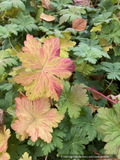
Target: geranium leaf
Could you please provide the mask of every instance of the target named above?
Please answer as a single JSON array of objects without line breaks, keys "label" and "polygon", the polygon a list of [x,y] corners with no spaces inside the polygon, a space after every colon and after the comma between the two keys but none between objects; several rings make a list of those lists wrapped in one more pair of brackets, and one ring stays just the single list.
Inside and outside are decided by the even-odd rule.
[{"label": "geranium leaf", "polygon": [[94,22],[96,26],[101,24],[105,22],[108,23],[112,20],[114,19],[112,17],[111,19],[112,12],[108,12],[100,14],[99,15],[95,17]]},{"label": "geranium leaf", "polygon": [[1,38],[7,38],[12,36],[11,32],[12,33],[16,35],[17,35],[18,31],[19,30],[17,25],[15,24],[9,24],[5,25],[4,27],[2,26],[0,26],[0,34]]},{"label": "geranium leaf", "polygon": [[85,75],[88,75],[95,69],[91,66],[93,65],[87,64],[85,63],[87,62],[82,62],[81,64],[77,64],[75,61],[76,69],[75,67],[75,71],[81,72]]},{"label": "geranium leaf", "polygon": [[21,139],[22,141],[26,138],[28,138],[28,134],[30,136],[32,141],[34,142],[39,138],[43,139],[45,142],[50,143],[52,139],[51,131],[52,133],[53,131],[52,127],[57,127],[59,122],[63,119],[64,115],[59,115],[56,109],[51,109],[49,100],[47,97],[43,97],[35,100],[33,102],[31,101],[26,97],[21,97],[23,98],[16,98],[16,106],[17,110],[16,111],[16,115],[18,118],[19,119],[14,122],[16,123],[13,123],[12,127],[17,133],[21,135]]},{"label": "geranium leaf", "polygon": [[72,61],[68,58],[60,58],[60,50],[59,39],[57,38],[51,38],[50,41],[46,40],[43,46],[44,47],[41,47],[41,43],[39,42],[32,36],[28,34],[27,37],[27,41],[25,41],[25,47],[23,47],[23,52],[18,53],[17,55],[23,63],[23,67],[27,69],[26,70],[19,73],[20,74],[13,79],[18,83],[22,83],[21,84],[26,87],[23,88],[27,91],[26,94],[29,98],[29,99],[33,100],[37,98],[41,97],[45,94],[48,97],[55,98],[53,99],[58,101],[63,88],[63,86],[62,82],[63,78],[67,78],[70,77],[75,68],[75,65],[73,61]]},{"label": "geranium leaf", "polygon": [[23,32],[23,31],[27,32],[31,32],[33,30],[38,30],[38,26],[34,23],[36,23],[35,19],[31,16],[29,15],[25,15],[21,12],[19,11],[16,18],[12,18],[8,19],[12,22],[10,23],[18,26],[17,27],[19,30],[19,32]]},{"label": "geranium leaf", "polygon": [[6,129],[6,127],[4,124],[0,130],[0,153],[5,150],[6,152],[7,148],[7,142],[10,136],[11,136],[10,131],[10,129]]},{"label": "geranium leaf", "polygon": [[25,142],[21,142],[17,139],[16,138],[15,132],[12,132],[11,136],[8,141],[8,150],[7,151],[10,155],[10,159],[14,160],[18,159],[17,160],[21,157],[24,152],[30,153],[30,152],[27,145],[26,146]]},{"label": "geranium leaf", "polygon": [[101,38],[106,38],[108,43],[109,44],[113,42],[119,44],[120,38],[120,37],[119,22],[117,21],[112,21],[112,23],[108,24],[103,24],[102,27],[102,31],[101,29],[102,33],[98,36]]},{"label": "geranium leaf", "polygon": [[84,61],[88,61],[92,63],[93,64],[95,64],[97,60],[97,58],[102,58],[102,56],[107,57],[105,58],[110,58],[108,54],[107,53],[100,50],[100,49],[93,47],[95,46],[91,47],[93,46],[88,46],[88,45],[82,42],[76,47],[72,48],[69,48],[74,51],[74,55],[77,55],[78,56],[77,63],[79,64],[83,62]]},{"label": "geranium leaf", "polygon": [[39,139],[35,142],[33,142],[30,140],[28,140],[28,144],[34,146],[35,146],[35,145],[40,147],[41,145],[42,150],[45,156],[46,155],[50,153],[51,153],[51,150],[52,152],[55,148],[59,148],[62,149],[63,145],[63,139],[66,135],[64,132],[59,129],[54,129],[53,133],[52,134],[52,141],[49,143],[42,141],[44,140]]},{"label": "geranium leaf", "polygon": [[50,4],[51,3],[52,4],[52,8],[58,8],[56,9],[60,10],[66,5],[72,4],[74,2],[71,0],[65,0],[67,1],[61,0],[51,0]]},{"label": "geranium leaf", "polygon": [[81,128],[86,131],[86,132],[88,136],[89,141],[93,141],[97,136],[98,140],[102,139],[103,136],[96,131],[97,127],[101,125],[101,122],[95,114],[94,118],[92,115],[91,109],[90,108],[85,106],[84,108],[85,110],[85,116],[80,115],[82,116],[78,117],[80,118],[74,119],[75,118],[71,119],[71,122],[75,125],[77,126],[75,127]]},{"label": "geranium leaf", "polygon": [[66,134],[58,129],[55,129],[52,135],[53,137],[52,141],[50,142],[52,143],[49,143],[41,142],[41,146],[44,153],[46,155],[55,149],[56,147],[62,149],[63,147],[63,139],[66,135]]},{"label": "geranium leaf", "polygon": [[7,10],[11,10],[12,8],[12,7],[23,10],[24,12],[25,10],[25,4],[21,1],[27,1],[25,0],[16,0],[18,1],[14,0],[5,0],[5,1],[1,3],[1,9],[2,11]]},{"label": "geranium leaf", "polygon": [[8,52],[8,51],[1,50],[0,53],[0,75],[2,75],[4,73],[5,69],[5,68],[8,64],[9,66],[16,65],[18,64],[16,60],[13,58],[11,58],[9,53]]},{"label": "geranium leaf", "polygon": [[110,79],[116,79],[120,80],[120,63],[118,62],[113,63],[107,62],[101,62],[101,65],[97,66],[97,68],[103,70],[107,72],[107,78]]},{"label": "geranium leaf", "polygon": [[32,160],[32,159],[31,155],[29,158],[29,154],[26,152],[21,156],[23,157],[19,159],[22,160]]},{"label": "geranium leaf", "polygon": [[103,136],[104,134],[104,140],[106,143],[105,148],[104,146],[105,152],[105,154],[111,154],[109,155],[115,154],[119,159],[120,157],[120,143],[119,145],[120,139],[120,134],[119,130],[120,126],[120,104],[118,101],[118,104],[114,105],[114,108],[110,109],[106,108],[102,108],[104,107],[98,109],[98,116],[102,123],[103,124],[98,127],[98,132],[102,134]]},{"label": "geranium leaf", "polygon": [[80,14],[85,14],[86,12],[84,9],[84,8],[76,6],[69,6],[68,5],[69,9],[64,9],[59,12],[60,15],[62,15],[60,18],[59,24],[61,25],[63,23],[68,21],[69,20],[73,22],[74,20],[78,18],[82,18],[82,15]]},{"label": "geranium leaf", "polygon": [[[69,57],[69,53],[67,51],[71,50],[68,48],[70,47],[74,47],[76,43],[76,42],[70,40],[71,38],[71,37],[70,33],[64,33],[63,36],[64,34],[65,38],[59,38],[60,48],[60,57],[67,58],[65,57]],[[51,37],[55,38],[57,36],[53,35],[49,35],[49,36],[45,38],[41,38],[39,41],[43,43],[44,42],[46,41],[44,40],[50,40]]]},{"label": "geranium leaf", "polygon": [[72,157],[73,155],[73,158],[71,159],[74,159],[74,154],[75,155],[82,155],[84,154],[83,149],[85,149],[85,144],[88,144],[89,141],[87,137],[84,136],[86,136],[83,131],[75,126],[71,128],[70,132],[71,136],[70,140],[66,142],[66,140],[63,144],[63,148],[62,149],[58,149],[58,156],[62,157],[60,156],[65,155],[70,156]]},{"label": "geranium leaf", "polygon": [[76,84],[70,88],[70,86],[69,82],[63,82],[64,84],[64,88],[61,94],[61,96],[59,100],[58,105],[59,113],[65,113],[68,108],[68,113],[71,118],[73,117],[77,118],[80,114],[81,107],[85,104],[87,103],[88,99],[85,88],[85,85],[83,84]]}]

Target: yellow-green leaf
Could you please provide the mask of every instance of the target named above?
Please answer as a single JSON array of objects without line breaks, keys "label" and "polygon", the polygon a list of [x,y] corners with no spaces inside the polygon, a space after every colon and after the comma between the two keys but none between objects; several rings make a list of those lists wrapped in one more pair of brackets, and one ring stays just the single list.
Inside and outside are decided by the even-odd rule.
[{"label": "yellow-green leaf", "polygon": [[90,65],[85,63],[87,62],[83,62],[79,64],[78,64],[75,62],[74,62],[76,66],[75,70],[79,72],[81,72],[85,75],[89,75],[94,69],[95,68]]},{"label": "yellow-green leaf", "polygon": [[110,48],[114,48],[112,46],[112,44],[108,44],[106,39],[104,37],[102,40],[101,38],[99,43],[102,47],[103,49],[103,51],[107,53],[107,50],[108,52]]},{"label": "yellow-green leaf", "polygon": [[98,25],[94,27],[89,31],[91,32],[98,32],[96,31],[100,32],[102,27],[101,23],[100,25]]},{"label": "yellow-green leaf", "polygon": [[29,154],[26,152],[21,156],[23,157],[19,159],[22,160],[32,160],[32,159],[31,155],[29,158]]},{"label": "yellow-green leaf", "polygon": [[8,51],[12,58],[13,57],[17,56],[17,53],[21,51],[22,51],[22,47],[20,45],[16,45],[15,48],[10,49],[6,49],[6,51]]},{"label": "yellow-green leaf", "polygon": [[[60,48],[60,57],[66,58],[70,56],[69,55],[68,51],[70,51],[69,47],[74,47],[76,43],[76,42],[70,40],[71,38],[71,37],[70,33],[64,33],[63,36],[64,34],[65,38],[59,38]],[[51,37],[55,38],[57,36],[53,35],[49,35],[48,37],[39,39],[40,42],[44,43],[46,39],[47,40],[50,40]]]}]

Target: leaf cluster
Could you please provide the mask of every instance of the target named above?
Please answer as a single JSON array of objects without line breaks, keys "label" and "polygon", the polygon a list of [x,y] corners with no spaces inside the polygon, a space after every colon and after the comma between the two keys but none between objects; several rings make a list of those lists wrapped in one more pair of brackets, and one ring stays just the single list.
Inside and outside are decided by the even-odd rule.
[{"label": "leaf cluster", "polygon": [[[84,156],[109,155],[120,158],[119,134],[120,122],[119,111],[120,105],[119,101],[120,61],[120,6],[118,0],[106,0],[102,1],[96,0],[87,5],[84,2],[84,6],[73,0],[1,0],[0,3],[0,138],[1,142],[0,151],[0,159],[24,160],[51,159],[56,159],[56,160],[68,158],[75,159]],[[8,129],[11,133],[11,137],[5,139],[6,134],[3,128]],[[86,22],[86,26],[82,21]],[[53,19],[50,19],[51,15]]]}]

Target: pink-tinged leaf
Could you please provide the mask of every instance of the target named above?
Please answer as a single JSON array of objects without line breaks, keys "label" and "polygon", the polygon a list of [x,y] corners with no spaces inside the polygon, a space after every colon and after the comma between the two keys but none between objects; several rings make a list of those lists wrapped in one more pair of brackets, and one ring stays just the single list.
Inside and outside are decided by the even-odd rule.
[{"label": "pink-tinged leaf", "polygon": [[43,139],[45,142],[50,143],[52,139],[51,131],[52,133],[53,131],[52,127],[57,127],[59,122],[63,119],[64,115],[63,114],[59,115],[57,109],[51,109],[50,106],[50,102],[48,97],[44,96],[41,98],[37,99],[33,101],[31,101],[26,97],[19,98],[15,98],[16,102],[16,115],[18,118],[19,119],[14,122],[16,123],[13,123],[12,127],[17,133],[21,135],[21,139],[22,141],[26,138],[28,138],[28,134],[30,136],[32,141],[34,142],[39,138]]},{"label": "pink-tinged leaf", "polygon": [[1,152],[0,155],[0,160],[10,160],[10,155],[6,152]]},{"label": "pink-tinged leaf", "polygon": [[0,152],[8,150],[7,149],[7,142],[10,136],[10,129],[7,129],[6,131],[6,126],[5,125],[3,126],[2,127],[0,131]]},{"label": "pink-tinged leaf", "polygon": [[22,64],[22,65],[25,69],[25,71],[20,72],[14,79],[17,83],[21,83],[21,85],[25,86],[24,88],[27,92],[26,94],[30,100],[34,100],[37,98],[41,97],[45,94],[48,97],[50,97],[57,101],[58,101],[63,88],[62,80],[65,78],[69,78],[74,70],[75,69],[75,65],[73,61],[72,61],[68,58],[60,58],[60,50],[59,39],[57,38],[51,38],[50,40],[46,40],[42,48],[41,44],[32,36],[28,34],[27,37],[27,41],[25,41],[25,47],[23,47],[23,52],[19,52],[17,55],[23,63]]}]

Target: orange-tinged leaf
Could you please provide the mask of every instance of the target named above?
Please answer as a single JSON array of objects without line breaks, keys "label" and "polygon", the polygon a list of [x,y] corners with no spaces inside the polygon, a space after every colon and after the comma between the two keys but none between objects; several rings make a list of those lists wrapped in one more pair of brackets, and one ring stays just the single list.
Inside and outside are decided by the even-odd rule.
[{"label": "orange-tinged leaf", "polygon": [[10,129],[7,129],[6,131],[6,126],[5,125],[1,128],[0,135],[0,152],[8,150],[7,149],[7,143],[8,139],[10,136]]},{"label": "orange-tinged leaf", "polygon": [[50,106],[51,106],[50,104],[49,97],[48,99],[45,95],[44,97],[34,100],[33,102],[31,101],[26,97],[19,98],[15,98],[16,104],[16,116],[19,118],[13,123],[12,127],[17,133],[21,135],[21,140],[23,141],[27,136],[28,135],[30,136],[32,141],[34,142],[39,138],[43,139],[45,142],[50,143],[52,139],[51,131],[52,133],[53,131],[52,127],[56,128],[57,126],[58,128],[58,123],[62,120],[64,116],[63,114],[59,115],[57,109],[51,109]]},{"label": "orange-tinged leaf", "polygon": [[51,8],[50,0],[42,0],[42,6],[47,9],[50,10]]},{"label": "orange-tinged leaf", "polygon": [[87,25],[87,21],[85,19],[81,18],[78,18],[74,20],[72,24],[72,28],[73,28],[77,31],[81,31],[85,30],[85,29]]},{"label": "orange-tinged leaf", "polygon": [[15,76],[14,80],[18,83],[21,83],[22,86],[26,86],[23,88],[27,91],[26,94],[30,100],[34,100],[37,98],[41,97],[45,94],[48,97],[54,98],[54,100],[58,101],[62,91],[63,87],[63,85],[62,80],[70,77],[75,68],[75,65],[73,61],[72,61],[68,58],[60,58],[60,50],[59,39],[57,38],[51,38],[50,40],[46,40],[43,46],[44,47],[41,47],[41,43],[39,42],[32,36],[28,34],[27,37],[27,41],[25,41],[25,47],[22,48],[23,52],[18,53],[17,55],[23,63],[22,64],[22,65],[25,69],[25,71],[20,72],[19,75]]},{"label": "orange-tinged leaf", "polygon": [[42,12],[42,14],[40,16],[40,20],[44,20],[50,22],[55,20],[55,17],[50,15],[48,15]]}]

